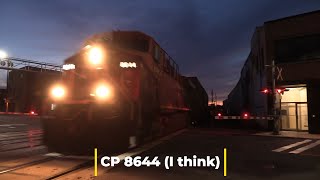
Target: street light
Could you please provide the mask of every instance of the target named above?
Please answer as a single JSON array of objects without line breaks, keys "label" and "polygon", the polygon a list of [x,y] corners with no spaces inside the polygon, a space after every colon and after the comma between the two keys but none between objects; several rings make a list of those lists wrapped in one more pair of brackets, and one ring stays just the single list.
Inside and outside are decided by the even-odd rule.
[{"label": "street light", "polygon": [[[3,64],[2,60],[7,58],[8,56],[6,52],[2,50],[0,50],[0,65],[3,65],[2,62]],[[9,106],[9,102],[8,98],[9,97],[5,98],[6,110],[6,112],[8,112]],[[7,90],[8,88],[8,70],[7,72]]]},{"label": "street light", "polygon": [[6,52],[2,50],[0,50],[0,60],[3,59],[7,58],[8,57]]}]

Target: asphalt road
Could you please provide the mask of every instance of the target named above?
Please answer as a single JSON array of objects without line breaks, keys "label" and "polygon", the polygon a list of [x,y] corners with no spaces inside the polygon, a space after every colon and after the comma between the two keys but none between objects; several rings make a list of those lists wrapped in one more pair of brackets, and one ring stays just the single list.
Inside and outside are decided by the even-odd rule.
[{"label": "asphalt road", "polygon": [[[171,138],[166,139],[151,147],[148,144],[140,148],[142,153],[138,155],[143,158],[148,156],[152,159],[157,156],[162,164],[158,167],[153,166],[149,167],[144,166],[127,168],[122,162],[112,168],[98,166],[98,175],[95,179],[169,179],[291,179],[320,179],[320,141],[315,139],[304,139],[275,137],[255,136],[252,131],[237,129],[229,129],[213,128],[209,129],[197,128],[189,129]],[[19,158],[28,158],[27,160],[33,161],[32,156],[47,153],[46,149],[41,144],[41,123],[39,118],[35,117],[0,116],[0,166],[4,169],[8,167],[6,163]],[[201,158],[218,156],[220,160],[220,166],[217,170],[212,167],[179,167],[176,158],[186,156],[192,159],[194,155]],[[94,167],[90,167],[83,170],[79,170],[59,178],[62,179],[92,179]],[[173,165],[168,171],[164,165],[166,155],[174,158]],[[227,176],[224,178],[224,148],[227,148],[227,164],[226,168]],[[52,166],[38,165],[44,170]],[[27,174],[32,171],[20,170]],[[11,177],[9,173],[2,177]],[[13,163],[20,164],[24,160]],[[38,176],[31,176],[36,179]],[[99,152],[100,156],[104,152]],[[134,149],[131,151],[138,151]]]},{"label": "asphalt road", "polygon": [[42,131],[40,119],[38,116],[31,116],[9,115],[0,115],[0,163],[10,160],[27,157],[38,154],[46,152],[46,147],[42,145]]},{"label": "asphalt road", "polygon": [[37,130],[41,129],[41,126],[40,119],[38,116],[26,115],[0,115],[0,133],[15,132],[25,131],[32,130]]}]

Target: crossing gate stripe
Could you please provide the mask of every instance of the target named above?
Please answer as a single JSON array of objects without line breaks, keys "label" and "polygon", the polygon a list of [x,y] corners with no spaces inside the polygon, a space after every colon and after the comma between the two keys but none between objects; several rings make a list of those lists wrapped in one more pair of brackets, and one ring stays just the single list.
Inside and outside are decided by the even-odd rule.
[{"label": "crossing gate stripe", "polygon": [[214,116],[215,119],[247,119],[258,120],[262,119],[263,120],[273,120],[273,117],[269,117],[253,116],[248,117],[238,116]]}]

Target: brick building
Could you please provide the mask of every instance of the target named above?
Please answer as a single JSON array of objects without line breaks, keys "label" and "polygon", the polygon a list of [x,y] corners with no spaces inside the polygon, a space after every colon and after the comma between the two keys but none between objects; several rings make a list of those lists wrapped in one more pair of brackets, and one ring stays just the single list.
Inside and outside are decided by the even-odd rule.
[{"label": "brick building", "polygon": [[[236,86],[231,92],[225,102],[225,108],[231,114],[238,115],[244,111],[249,112],[254,115],[268,115],[272,114],[272,95],[261,93],[261,89],[270,89],[272,84],[271,68],[265,65],[271,65],[273,59],[277,67],[276,70],[276,88],[285,88],[290,91],[285,91],[283,95],[277,97],[277,109],[281,115],[281,128],[285,130],[307,131],[311,133],[320,133],[320,56],[320,22],[320,11],[315,11],[307,13],[265,22],[262,26],[256,28],[251,41],[251,50],[246,60],[241,72],[241,76]],[[266,126],[267,122],[261,120],[260,124]]]}]

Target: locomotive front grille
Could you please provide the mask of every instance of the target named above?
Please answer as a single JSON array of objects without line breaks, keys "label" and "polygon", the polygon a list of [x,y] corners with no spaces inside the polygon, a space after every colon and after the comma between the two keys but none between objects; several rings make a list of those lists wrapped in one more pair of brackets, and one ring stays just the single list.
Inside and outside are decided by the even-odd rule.
[{"label": "locomotive front grille", "polygon": [[88,114],[89,104],[60,104],[59,106],[58,104],[56,115],[57,113],[57,117],[66,120],[75,120],[80,117],[86,116],[87,112]]}]

